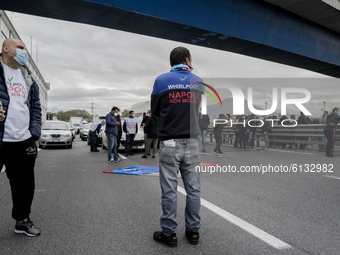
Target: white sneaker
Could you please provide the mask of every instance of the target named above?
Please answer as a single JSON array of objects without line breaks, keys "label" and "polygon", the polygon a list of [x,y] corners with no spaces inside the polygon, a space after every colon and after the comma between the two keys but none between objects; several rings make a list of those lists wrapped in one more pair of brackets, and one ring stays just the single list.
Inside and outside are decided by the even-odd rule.
[{"label": "white sneaker", "polygon": [[110,162],[115,162],[113,158],[112,159],[111,157]]}]

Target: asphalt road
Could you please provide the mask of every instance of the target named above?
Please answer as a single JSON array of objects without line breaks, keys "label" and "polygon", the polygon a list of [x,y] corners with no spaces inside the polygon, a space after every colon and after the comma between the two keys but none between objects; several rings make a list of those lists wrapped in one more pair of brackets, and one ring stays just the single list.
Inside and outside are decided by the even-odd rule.
[{"label": "asphalt road", "polygon": [[[202,193],[202,220],[201,239],[199,245],[193,246],[187,243],[184,234],[184,224],[185,196],[179,187],[177,217],[179,225],[177,233],[179,245],[175,248],[169,248],[153,241],[152,236],[153,232],[160,229],[159,223],[160,207],[160,189],[158,177],[154,175],[136,176],[101,173],[104,171],[136,165],[158,166],[158,158],[141,159],[142,151],[118,163],[107,162],[107,151],[102,150],[98,153],[90,153],[88,145],[77,137],[71,149],[44,149],[40,151],[36,166],[36,189],[31,218],[42,231],[41,236],[32,238],[14,233],[14,221],[11,217],[11,199],[8,182],[5,173],[0,174],[0,255],[62,254],[205,254],[340,254],[340,209],[340,175],[339,170],[340,156],[328,158],[319,153],[291,152],[280,150],[267,150],[245,151],[223,145],[224,157],[217,157],[209,153],[202,154],[202,162],[217,163],[235,168],[237,172],[201,173]],[[294,173],[268,173],[240,172],[240,166],[262,166],[297,165],[298,171]],[[306,172],[304,164],[323,164],[329,169],[333,163],[333,172]],[[212,145],[208,145],[209,152],[213,149]],[[178,186],[183,187],[181,179]],[[298,170],[301,164],[303,171]]]}]

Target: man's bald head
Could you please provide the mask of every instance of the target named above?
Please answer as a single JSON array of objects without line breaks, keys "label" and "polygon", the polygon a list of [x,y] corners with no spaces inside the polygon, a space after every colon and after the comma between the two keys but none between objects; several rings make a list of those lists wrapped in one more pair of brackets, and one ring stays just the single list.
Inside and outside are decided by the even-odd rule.
[{"label": "man's bald head", "polygon": [[[2,50],[1,55],[3,63],[12,68],[15,69],[19,68],[22,65],[24,65],[28,58],[28,56],[26,46],[20,39],[11,38],[5,40],[2,45]],[[20,50],[25,50],[24,56],[21,55],[16,57],[18,48]],[[19,62],[15,61],[16,58]]]},{"label": "man's bald head", "polygon": [[9,48],[8,50],[9,47],[14,49],[19,49],[26,50],[26,45],[19,39],[14,38],[10,38],[5,40],[2,45],[2,53],[7,52],[8,52]]}]

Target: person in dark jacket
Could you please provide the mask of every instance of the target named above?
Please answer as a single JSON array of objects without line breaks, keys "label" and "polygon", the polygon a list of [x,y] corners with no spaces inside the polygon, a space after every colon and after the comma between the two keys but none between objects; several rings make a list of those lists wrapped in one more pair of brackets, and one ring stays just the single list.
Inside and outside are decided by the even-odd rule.
[{"label": "person in dark jacket", "polygon": [[202,152],[206,152],[206,144],[207,130],[210,123],[210,120],[209,115],[205,114],[203,115],[200,107],[199,114],[199,124],[201,131],[201,132],[198,136],[198,145],[200,145],[201,137],[202,139],[202,146],[203,144]]},{"label": "person in dark jacket", "polygon": [[[41,130],[41,119],[42,119],[38,85],[32,77],[30,72],[25,64],[28,59],[28,53],[25,45],[21,40],[12,38],[13,39],[7,39],[3,42],[0,63],[0,100],[3,106],[3,110],[0,110],[0,169],[6,166],[6,173],[10,183],[13,204],[12,217],[16,220],[15,233],[22,233],[31,236],[36,236],[40,235],[40,229],[34,226],[29,217],[35,189],[35,185],[34,168],[37,155],[36,142],[40,138]],[[11,92],[16,90],[16,93]]]},{"label": "person in dark jacket", "polygon": [[336,131],[337,124],[340,122],[339,109],[338,107],[335,107],[329,115],[328,113],[326,120],[324,128],[324,133],[327,139],[326,152],[326,156],[331,157],[333,157],[334,144]]},{"label": "person in dark jacket", "polygon": [[[148,110],[146,113],[146,114],[143,119],[141,125],[141,127],[143,127],[144,134],[144,138],[145,148],[147,145],[147,133],[145,131],[145,127],[147,124],[147,122],[151,115],[149,114],[151,114],[151,110]],[[150,154],[151,146],[148,152],[148,155],[152,155]]]},{"label": "person in dark jacket", "polygon": [[[216,144],[216,145],[213,151],[212,152],[213,154],[218,156],[219,154],[224,155],[220,148],[222,143],[222,131],[224,127],[227,124],[224,124],[216,122],[215,127],[213,128]],[[219,114],[219,118],[217,119],[223,120],[227,119],[226,118],[224,114]]]},{"label": "person in dark jacket", "polygon": [[265,144],[264,150],[265,149],[269,148],[269,133],[271,132],[272,128],[272,122],[270,121],[267,121],[267,119],[269,120],[269,118],[266,118],[264,119],[264,123],[262,127],[262,131],[264,136]]},{"label": "person in dark jacket", "polygon": [[[120,161],[118,157],[117,150],[117,140],[118,130],[117,126],[119,123],[115,118],[118,114],[118,108],[114,106],[109,114],[106,115],[106,121],[105,132],[107,136],[108,142],[108,161],[116,163]],[[112,158],[112,153],[114,156],[114,158]]]},{"label": "person in dark jacket", "polygon": [[246,146],[248,138],[248,133],[247,128],[245,124],[245,116],[241,116],[237,123],[240,123],[238,124],[237,125],[237,129],[239,133],[239,138],[240,148],[245,148],[246,150]]},{"label": "person in dark jacket", "polygon": [[155,157],[157,151],[158,137],[158,127],[157,129],[158,123],[158,118],[155,116],[150,112],[150,115],[145,126],[144,127],[144,135],[147,136],[147,141],[145,149],[145,152],[142,158],[147,158],[147,156],[150,150],[151,145],[153,142],[153,151],[152,158],[156,158]]},{"label": "person in dark jacket", "polygon": [[[298,124],[308,124],[308,121],[304,113],[301,110],[300,115],[298,118]],[[306,144],[300,144],[300,145],[299,149],[301,150],[305,150],[306,146]],[[308,137],[307,137],[301,136],[303,137],[299,137],[299,140],[303,141],[307,141],[308,139]]]},{"label": "person in dark jacket", "polygon": [[152,114],[158,117],[158,133],[160,141],[159,162],[159,177],[162,194],[161,197],[161,203],[162,209],[160,219],[161,231],[155,231],[152,238],[156,241],[172,247],[177,246],[177,235],[176,237],[177,223],[176,217],[177,209],[177,199],[178,173],[180,170],[184,186],[187,194],[185,216],[185,235],[190,244],[198,244],[199,240],[199,229],[201,228],[200,197],[201,191],[199,171],[195,170],[200,166],[200,158],[197,137],[200,133],[199,122],[199,108],[204,87],[202,79],[192,73],[192,58],[189,50],[183,47],[177,47],[170,52],[170,62],[171,68],[170,72],[158,76],[155,81],[151,97],[151,110]]},{"label": "person in dark jacket", "polygon": [[257,121],[255,120],[259,118],[256,115],[252,114],[251,114],[246,121],[247,125],[248,137],[247,146],[247,150],[254,150],[254,146],[257,133],[257,126],[261,125],[260,124],[260,121]]}]

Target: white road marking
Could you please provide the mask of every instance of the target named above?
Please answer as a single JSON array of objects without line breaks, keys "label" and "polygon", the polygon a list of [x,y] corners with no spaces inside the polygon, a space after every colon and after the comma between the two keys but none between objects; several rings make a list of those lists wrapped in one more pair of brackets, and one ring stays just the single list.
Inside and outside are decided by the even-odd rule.
[{"label": "white road marking", "polygon": [[[290,245],[265,232],[262,230],[239,218],[232,214],[224,210],[202,198],[201,199],[201,205],[205,207],[228,221],[233,224],[253,235],[264,242],[277,249],[288,249],[292,248]],[[177,191],[185,195],[186,195],[186,193],[185,189],[179,186],[178,187]]]},{"label": "white road marking", "polygon": [[0,173],[6,172],[4,171],[6,170],[5,166],[3,166]]},{"label": "white road marking", "polygon": [[325,177],[336,179],[339,179],[340,181],[340,178],[338,177],[326,175],[322,175]]},{"label": "white road marking", "polygon": [[121,155],[122,154],[118,154],[120,158],[121,157],[123,159],[128,159],[126,157]]}]

